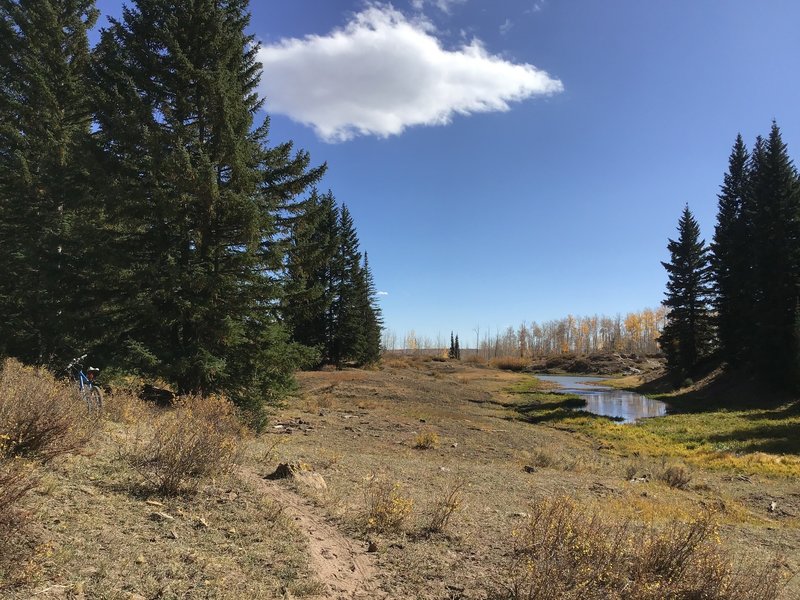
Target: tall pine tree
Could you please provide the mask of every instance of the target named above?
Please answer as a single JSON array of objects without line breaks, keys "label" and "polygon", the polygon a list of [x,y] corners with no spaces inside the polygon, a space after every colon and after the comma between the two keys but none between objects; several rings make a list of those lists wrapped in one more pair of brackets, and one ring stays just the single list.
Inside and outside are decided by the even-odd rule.
[{"label": "tall pine tree", "polygon": [[793,385],[797,383],[798,341],[795,332],[797,319],[798,289],[800,285],[800,195],[798,189],[798,177],[777,125],[774,121],[767,140],[758,139],[752,155],[748,205],[752,225],[751,248],[753,259],[753,322],[756,334],[752,346],[753,361],[758,372],[782,385]]},{"label": "tall pine tree", "polygon": [[751,273],[751,211],[747,205],[749,185],[749,155],[741,136],[738,134],[729,159],[729,166],[718,196],[718,214],[712,246],[712,258],[714,289],[714,305],[716,313],[716,325],[721,357],[731,365],[741,364],[747,357],[744,350],[751,346],[747,342],[752,333],[752,299],[753,285]]},{"label": "tall pine tree", "polygon": [[91,116],[87,75],[90,58],[87,31],[93,27],[97,17],[93,0],[0,0],[0,240],[0,352],[15,356],[27,362],[57,366],[90,343],[94,321],[91,287],[92,267],[87,257],[94,252],[101,211],[92,201],[89,150]]},{"label": "tall pine tree", "polygon": [[675,376],[682,377],[690,375],[699,362],[711,352],[713,339],[711,317],[708,303],[711,295],[709,252],[704,240],[700,239],[700,229],[687,205],[679,221],[677,241],[669,240],[670,262],[662,264],[668,273],[666,299],[662,302],[669,310],[667,322],[659,341],[667,357],[669,367]]},{"label": "tall pine tree", "polygon": [[148,372],[157,372],[176,382],[181,392],[206,392],[225,388],[238,402],[256,408],[289,387],[298,349],[287,343],[287,333],[276,317],[281,290],[276,276],[283,263],[281,248],[275,241],[276,211],[320,179],[324,168],[310,168],[308,154],[294,151],[288,142],[271,148],[267,142],[269,121],[254,124],[263,104],[256,91],[262,71],[256,59],[259,44],[245,32],[250,19],[247,0],[137,0],[102,35],[96,59],[98,137],[107,160],[109,187],[104,191],[108,208],[119,233],[112,257],[121,266],[116,285],[115,332],[128,364]]}]

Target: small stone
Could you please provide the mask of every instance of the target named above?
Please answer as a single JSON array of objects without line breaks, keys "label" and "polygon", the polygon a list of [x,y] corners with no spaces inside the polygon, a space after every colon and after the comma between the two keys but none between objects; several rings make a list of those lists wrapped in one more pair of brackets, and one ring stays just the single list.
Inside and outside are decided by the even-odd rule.
[{"label": "small stone", "polygon": [[229,528],[227,531],[228,534],[231,535],[236,535],[237,531],[235,528]]},{"label": "small stone", "polygon": [[776,512],[777,508],[777,503],[774,501],[772,501],[769,506],[769,511],[772,512]]},{"label": "small stone", "polygon": [[440,466],[439,469],[442,472],[447,473],[451,472],[451,469],[448,468],[443,466]]},{"label": "small stone", "polygon": [[368,543],[367,552],[369,553],[373,553],[378,552],[378,545],[375,541],[371,540]]},{"label": "small stone", "polygon": [[526,518],[529,516],[528,513],[524,512],[513,512],[511,516],[518,518]]},{"label": "small stone", "polygon": [[145,563],[145,556],[140,554],[135,560],[136,565],[137,564],[141,564]]},{"label": "small stone", "polygon": [[523,468],[524,472],[529,473],[529,474],[532,473],[536,472],[536,468],[533,466],[529,465],[525,465]]},{"label": "small stone", "polygon": [[202,517],[197,517],[197,522],[198,526],[205,528],[208,528],[209,526],[208,522]]},{"label": "small stone", "polygon": [[457,443],[452,443],[451,446],[454,450],[455,449],[458,447],[458,443],[456,442]]}]

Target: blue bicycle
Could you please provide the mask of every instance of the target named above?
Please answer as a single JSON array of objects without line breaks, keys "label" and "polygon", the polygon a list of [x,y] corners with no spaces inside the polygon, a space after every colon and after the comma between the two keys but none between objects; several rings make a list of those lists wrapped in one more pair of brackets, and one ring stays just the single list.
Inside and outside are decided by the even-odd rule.
[{"label": "blue bicycle", "polygon": [[65,369],[73,380],[77,383],[80,395],[86,404],[89,411],[91,412],[95,411],[99,412],[103,406],[103,395],[102,391],[96,384],[96,379],[100,370],[94,367],[90,367],[84,371],[82,364],[88,355],[85,354],[72,360]]}]

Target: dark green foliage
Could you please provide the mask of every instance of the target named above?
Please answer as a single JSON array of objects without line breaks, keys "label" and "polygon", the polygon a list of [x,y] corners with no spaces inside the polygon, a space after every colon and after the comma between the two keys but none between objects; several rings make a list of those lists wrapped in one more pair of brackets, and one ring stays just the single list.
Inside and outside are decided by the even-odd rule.
[{"label": "dark green foliage", "polygon": [[798,177],[778,128],[774,122],[766,141],[759,140],[753,150],[748,201],[752,230],[750,235],[751,243],[753,283],[752,305],[755,330],[752,346],[752,361],[759,373],[786,385],[796,384],[798,347],[795,331],[796,312],[800,282],[800,199],[798,193]]},{"label": "dark green foliage", "polygon": [[94,247],[103,213],[92,201],[89,172],[90,112],[87,74],[90,57],[87,35],[98,17],[92,0],[0,0],[0,240],[0,352],[33,364],[62,365],[76,347],[85,343],[93,318],[92,285]]},{"label": "dark green foliage", "polygon": [[454,348],[455,354],[454,358],[458,360],[462,359],[461,358],[460,347],[459,338],[456,334]]},{"label": "dark green foliage", "polygon": [[712,322],[708,304],[711,295],[709,253],[705,240],[701,240],[699,226],[687,206],[679,220],[677,241],[669,240],[668,247],[671,257],[670,262],[662,264],[668,273],[666,299],[662,302],[670,310],[667,323],[660,338],[660,343],[667,357],[669,369],[677,376],[691,373],[702,359],[709,355],[712,349]]},{"label": "dark green foliage", "polygon": [[712,260],[715,297],[716,322],[721,356],[732,365],[739,364],[748,357],[742,355],[742,349],[750,346],[745,341],[752,335],[752,324],[749,317],[752,310],[753,281],[751,275],[751,249],[750,220],[751,212],[747,204],[749,196],[749,155],[740,134],[736,140],[729,159],[729,169],[725,176],[718,199],[718,215],[712,247]]},{"label": "dark green foliage", "polygon": [[380,357],[381,312],[377,302],[377,294],[366,253],[362,259],[353,219],[345,205],[339,210],[330,191],[321,197],[315,190],[308,200],[293,208],[294,215],[287,219],[289,227],[285,291],[282,306],[282,311],[296,341],[319,350],[319,362],[341,366],[346,363],[362,365],[376,362]]},{"label": "dark green foliage", "polygon": [[295,341],[318,350],[320,363],[331,356],[333,329],[332,316],[333,290],[333,262],[338,250],[337,236],[338,220],[338,211],[331,191],[321,197],[315,189],[308,199],[294,207],[292,216],[286,219],[289,231],[287,247],[285,291],[282,301],[282,312]]},{"label": "dark green foliage", "polygon": [[281,289],[275,277],[283,258],[275,239],[277,210],[320,178],[324,168],[310,169],[306,152],[292,153],[291,143],[267,147],[268,122],[253,126],[262,103],[255,91],[262,71],[256,61],[257,45],[244,31],[249,21],[246,0],[140,0],[124,11],[123,19],[104,30],[96,59],[98,139],[105,159],[107,208],[119,230],[111,258],[119,263],[118,277],[108,285],[115,304],[109,312],[117,317],[110,326],[118,341],[116,347],[131,350],[115,358],[145,373],[156,373],[176,382],[181,392],[227,390],[238,403],[254,407],[289,385],[296,354],[276,316]]}]

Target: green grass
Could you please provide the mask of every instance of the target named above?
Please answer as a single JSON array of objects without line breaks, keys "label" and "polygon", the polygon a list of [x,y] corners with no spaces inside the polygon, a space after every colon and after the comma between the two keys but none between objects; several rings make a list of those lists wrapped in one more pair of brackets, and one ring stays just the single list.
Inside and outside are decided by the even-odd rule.
[{"label": "green grass", "polygon": [[513,407],[525,420],[584,433],[623,456],[645,455],[650,456],[677,457],[696,466],[756,474],[793,477],[800,476],[800,401],[771,400],[764,395],[753,401],[754,395],[737,393],[702,396],[700,392],[682,395],[668,394],[650,395],[668,402],[671,411],[667,416],[642,420],[635,424],[622,425],[611,420],[576,410],[582,401],[578,397],[542,392],[541,382],[522,381],[506,390],[511,394],[523,395],[526,401],[514,403]]}]

